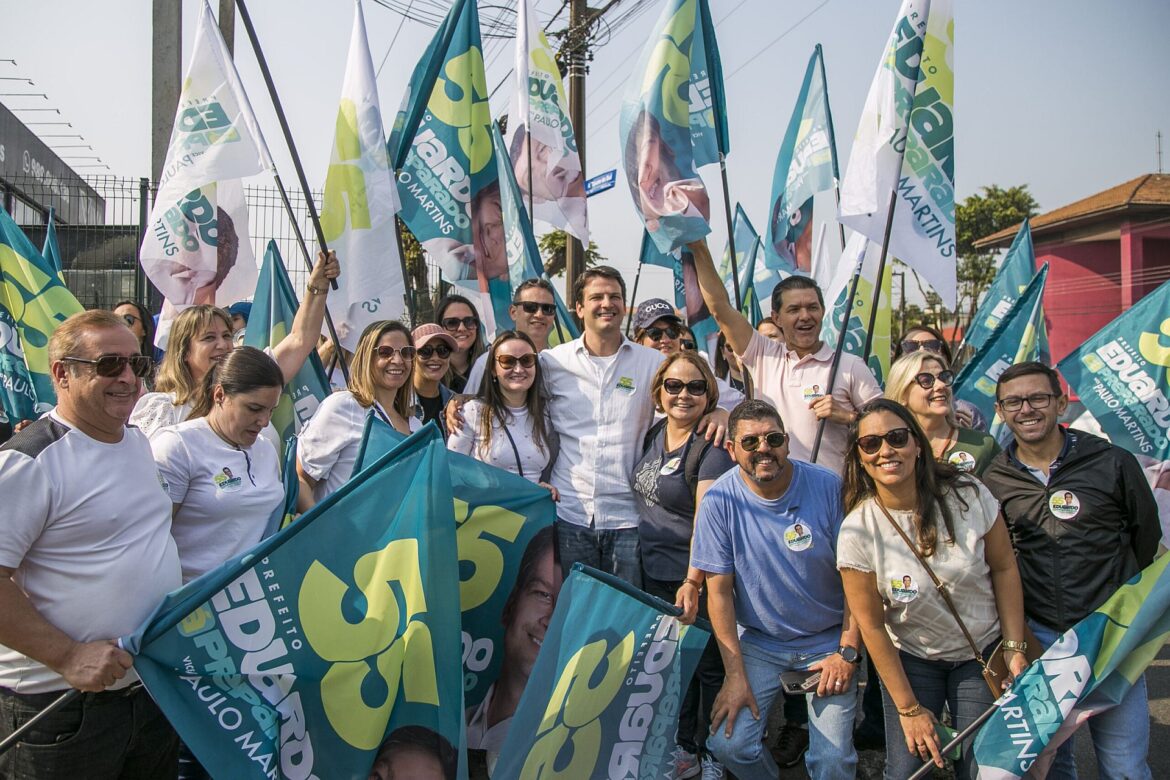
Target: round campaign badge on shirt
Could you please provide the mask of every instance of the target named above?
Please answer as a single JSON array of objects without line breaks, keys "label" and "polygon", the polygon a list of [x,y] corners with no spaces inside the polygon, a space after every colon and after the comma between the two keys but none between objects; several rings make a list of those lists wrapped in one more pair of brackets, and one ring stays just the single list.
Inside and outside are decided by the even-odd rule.
[{"label": "round campaign badge on shirt", "polygon": [[894,600],[903,603],[908,603],[913,601],[918,597],[919,593],[918,585],[911,575],[906,574],[899,580],[890,580],[891,593]]},{"label": "round campaign badge on shirt", "polygon": [[682,460],[681,456],[674,456],[665,461],[659,470],[659,474],[663,476],[667,476],[675,474],[681,466]]},{"label": "round campaign badge on shirt", "polygon": [[800,552],[808,549],[813,543],[813,537],[810,528],[801,523],[797,522],[785,529],[784,536],[784,541],[787,547],[794,552]]},{"label": "round campaign badge on shirt", "polygon": [[1081,506],[1080,500],[1070,491],[1064,490],[1058,490],[1051,495],[1048,503],[1050,510],[1054,516],[1061,520],[1070,520],[1077,516],[1080,510]]},{"label": "round campaign badge on shirt", "polygon": [[213,480],[220,492],[234,492],[239,490],[242,486],[242,478],[233,474],[230,468],[224,467],[221,472],[213,476]]},{"label": "round campaign badge on shirt", "polygon": [[948,457],[948,463],[962,472],[973,472],[976,466],[976,459],[971,453],[961,450],[957,450]]}]

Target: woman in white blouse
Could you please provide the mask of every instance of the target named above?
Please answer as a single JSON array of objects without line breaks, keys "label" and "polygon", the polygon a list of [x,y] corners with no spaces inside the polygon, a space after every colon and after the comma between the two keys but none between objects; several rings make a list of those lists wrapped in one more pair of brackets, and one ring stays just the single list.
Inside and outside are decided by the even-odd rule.
[{"label": "woman in white blouse", "polygon": [[412,374],[415,351],[410,331],[401,321],[374,322],[365,329],[354,353],[348,389],[334,393],[324,400],[300,434],[298,442],[297,467],[300,484],[298,507],[303,513],[334,492],[350,478],[360,449],[362,435],[368,413],[376,414],[400,433],[408,434],[422,425],[413,417]]},{"label": "woman in white blouse", "polygon": [[555,501],[559,499],[556,489],[547,483],[557,449],[541,391],[540,363],[533,341],[526,335],[516,331],[505,331],[496,338],[488,352],[487,369],[476,397],[468,402],[463,409],[465,423],[459,431],[452,433],[448,442],[449,449],[522,476],[549,489]]}]

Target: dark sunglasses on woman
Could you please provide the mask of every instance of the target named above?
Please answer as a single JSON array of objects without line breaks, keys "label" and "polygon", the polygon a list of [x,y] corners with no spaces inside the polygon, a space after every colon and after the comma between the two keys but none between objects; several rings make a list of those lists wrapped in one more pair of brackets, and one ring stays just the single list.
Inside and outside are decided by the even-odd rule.
[{"label": "dark sunglasses on woman", "polygon": [[921,349],[942,354],[944,350],[944,343],[940,340],[934,339],[920,341],[910,340],[905,340],[901,342],[901,347],[904,354],[912,353]]},{"label": "dark sunglasses on woman", "polygon": [[441,343],[436,345],[427,345],[422,347],[416,348],[416,353],[418,357],[424,360],[429,360],[432,356],[436,355],[441,359],[449,358],[452,352],[451,348],[446,343]]},{"label": "dark sunglasses on woman", "polygon": [[530,315],[535,314],[538,310],[546,316],[553,316],[556,310],[555,304],[530,302],[529,301],[523,302],[517,301],[512,304],[521,307],[524,312]]},{"label": "dark sunglasses on woman", "polygon": [[704,379],[700,379],[685,381],[673,378],[663,380],[662,388],[670,395],[678,395],[685,388],[690,395],[695,396],[705,395],[708,391],[708,382]]},{"label": "dark sunglasses on woman", "polygon": [[150,357],[142,355],[121,356],[117,355],[101,355],[95,359],[89,359],[77,357],[63,357],[63,361],[93,365],[98,376],[110,378],[117,377],[121,375],[125,367],[129,365],[134,376],[141,378],[148,376],[153,368],[153,361]]},{"label": "dark sunglasses on woman", "polygon": [[929,390],[934,387],[936,381],[947,387],[952,386],[955,375],[953,371],[949,370],[942,370],[937,375],[929,372],[924,372],[917,374],[914,378],[916,383],[924,389]]},{"label": "dark sunglasses on woman", "polygon": [[895,449],[902,449],[908,445],[911,435],[910,428],[902,427],[889,430],[884,434],[863,436],[858,439],[857,444],[860,450],[867,454],[874,454],[881,450],[883,440]]},{"label": "dark sunglasses on woman", "polygon": [[528,353],[518,357],[510,355],[497,355],[495,359],[498,365],[505,370],[511,370],[518,364],[525,369],[533,368],[536,363],[537,357],[535,353]]},{"label": "dark sunglasses on woman", "polygon": [[471,316],[467,316],[462,318],[454,317],[449,317],[443,318],[440,322],[441,326],[446,330],[450,332],[454,332],[458,330],[461,324],[466,329],[470,331],[476,329],[477,325],[477,321],[475,317]]},{"label": "dark sunglasses on woman", "polygon": [[645,329],[645,334],[655,341],[660,340],[664,335],[671,340],[677,339],[680,335],[680,331],[672,327],[661,328],[655,327]]}]

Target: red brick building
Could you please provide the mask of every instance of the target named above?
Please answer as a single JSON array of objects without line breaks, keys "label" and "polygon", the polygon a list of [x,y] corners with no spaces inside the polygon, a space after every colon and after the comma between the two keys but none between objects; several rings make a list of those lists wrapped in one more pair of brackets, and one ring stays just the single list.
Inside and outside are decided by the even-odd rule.
[{"label": "red brick building", "polygon": [[[1046,261],[1050,266],[1044,299],[1053,360],[1058,361],[1170,277],[1170,174],[1148,174],[1034,218],[1030,221],[1038,269]],[[1008,247],[1019,229],[1017,225],[975,242],[980,249]]]}]

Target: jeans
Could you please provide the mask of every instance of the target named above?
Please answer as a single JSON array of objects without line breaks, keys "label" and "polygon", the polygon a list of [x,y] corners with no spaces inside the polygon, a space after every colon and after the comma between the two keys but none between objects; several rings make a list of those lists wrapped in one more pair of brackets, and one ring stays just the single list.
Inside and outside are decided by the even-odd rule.
[{"label": "jeans", "polygon": [[[724,681],[724,669],[717,642],[711,637],[703,651],[685,694],[679,713],[676,741],[678,745],[694,755],[706,752],[705,746],[710,723],[710,715],[713,703]],[[683,581],[669,582],[657,580],[644,575],[644,591],[674,604],[678,588]],[[698,616],[708,620],[707,601],[705,592],[699,599]]]},{"label": "jeans", "polygon": [[[982,667],[976,660],[960,661],[932,661],[901,651],[899,655],[904,672],[919,703],[941,720],[944,704],[950,709],[953,729],[961,731],[992,705],[995,700],[982,675]],[[905,780],[923,765],[924,759],[910,753],[907,747],[897,709],[883,682],[882,691],[884,710],[887,761],[884,775],[887,780]],[[960,780],[974,780],[978,772],[968,743],[955,766],[956,777]]]},{"label": "jeans", "polygon": [[[803,670],[830,654],[774,652],[741,638],[741,651],[748,683],[755,698],[761,717],[757,721],[746,708],[738,714],[731,737],[725,737],[725,723],[707,737],[707,749],[740,780],[778,777],[779,770],[762,740],[768,710],[781,689],[780,674],[787,671]],[[856,775],[857,759],[852,738],[856,701],[857,678],[854,674],[848,689],[838,694],[822,697],[810,693],[806,697],[809,714],[810,742],[805,758],[806,769],[812,780],[852,780]]]},{"label": "jeans", "polygon": [[604,572],[612,574],[638,588],[642,588],[642,574],[639,550],[639,537],[637,528],[619,529],[599,529],[571,524],[558,519],[555,523],[558,548],[562,570],[567,578],[574,563],[579,562]]},{"label": "jeans", "polygon": [[[1088,725],[1098,764],[1098,775],[1108,780],[1147,780],[1152,777],[1147,760],[1149,749],[1150,721],[1146,680],[1144,674],[1134,685],[1118,705],[1089,719]],[[1077,774],[1074,751],[1075,733],[1058,748],[1048,775],[1053,780],[1076,780]],[[1028,620],[1029,625],[1042,647],[1047,648],[1059,638],[1059,633],[1041,624]]]},{"label": "jeans", "polygon": [[[102,780],[117,778],[152,780],[177,777],[177,735],[144,688],[136,687],[130,693],[125,690],[80,695],[39,722],[15,746],[0,757],[0,777],[27,780]],[[64,691],[41,694],[18,694],[0,687],[0,738],[5,737],[54,702]]]}]

